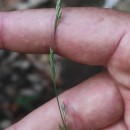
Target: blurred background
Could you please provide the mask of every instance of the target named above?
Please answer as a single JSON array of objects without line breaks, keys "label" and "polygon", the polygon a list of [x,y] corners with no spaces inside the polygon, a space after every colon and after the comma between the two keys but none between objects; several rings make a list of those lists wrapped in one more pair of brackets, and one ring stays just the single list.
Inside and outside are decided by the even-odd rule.
[{"label": "blurred background", "polygon": [[[50,67],[49,62],[48,55],[44,55],[23,54],[19,53],[0,50],[0,130],[1,130],[9,126],[19,120],[30,112],[51,99],[55,96],[53,89],[53,85],[50,76]],[[56,56],[57,72],[57,78],[56,82],[58,87],[58,92],[60,93],[70,88],[102,70],[103,69],[99,67],[87,66],[70,61],[67,59],[63,59],[62,57]],[[21,10],[33,8],[50,8],[55,6],[55,0],[0,0],[0,11],[8,11]],[[64,6],[71,6],[75,7],[84,6],[94,6],[106,8],[111,8],[129,12],[130,10],[130,0],[64,0]]]}]

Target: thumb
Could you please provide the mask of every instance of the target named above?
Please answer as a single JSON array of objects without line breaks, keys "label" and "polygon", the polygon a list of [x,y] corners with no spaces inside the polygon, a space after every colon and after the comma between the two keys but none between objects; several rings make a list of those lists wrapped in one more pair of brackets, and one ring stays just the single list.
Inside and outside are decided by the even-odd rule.
[{"label": "thumb", "polygon": [[[70,130],[83,130],[100,129],[104,128],[116,122],[122,117],[123,113],[123,105],[119,90],[118,89],[115,85],[110,77],[106,74],[102,73],[88,80],[74,88],[66,92],[59,96],[60,102],[64,101],[64,102],[66,106],[66,120]],[[63,125],[61,120],[60,115],[57,104],[56,99],[53,99],[53,100],[47,103],[39,108],[11,127],[6,129],[7,130],[58,130],[59,124]]]}]

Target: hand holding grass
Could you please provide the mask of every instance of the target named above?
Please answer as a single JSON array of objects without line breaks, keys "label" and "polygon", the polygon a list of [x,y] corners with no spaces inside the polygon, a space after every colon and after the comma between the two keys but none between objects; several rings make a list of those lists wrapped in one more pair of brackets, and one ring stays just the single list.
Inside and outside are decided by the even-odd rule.
[{"label": "hand holding grass", "polygon": [[[99,130],[129,130],[130,128],[130,66],[129,60],[130,54],[130,28],[130,19],[129,14],[127,14],[110,10],[93,8],[68,8],[63,10],[62,21],[59,25],[55,37],[56,41],[55,46],[55,53],[62,56],[81,63],[86,64],[95,65],[99,65],[105,67],[107,71],[99,74],[93,77],[70,90],[69,90],[58,97],[67,104],[66,111],[66,119],[70,130],[92,130],[90,129]],[[13,51],[17,51],[25,53],[48,53],[51,45],[51,39],[52,33],[54,22],[53,18],[55,13],[53,9],[46,9],[44,10],[33,10],[20,12],[6,13],[1,13],[0,16],[1,33],[0,34],[0,48],[7,49]],[[56,98],[42,106],[30,114],[13,126],[6,130],[58,130],[58,123],[62,124],[61,118],[59,112],[59,110],[56,103]]]}]

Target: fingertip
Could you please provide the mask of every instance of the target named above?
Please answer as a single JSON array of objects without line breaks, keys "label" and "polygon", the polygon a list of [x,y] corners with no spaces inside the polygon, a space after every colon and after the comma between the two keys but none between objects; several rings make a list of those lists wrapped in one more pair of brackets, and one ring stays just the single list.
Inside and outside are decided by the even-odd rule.
[{"label": "fingertip", "polygon": [[15,51],[25,53],[47,53],[49,52],[49,48],[51,44],[52,40],[52,34],[54,22],[54,18],[53,18],[55,14],[53,9],[45,9],[43,10],[33,10],[21,11],[17,11],[5,13],[1,13],[0,18],[0,48],[5,49],[12,51]]}]

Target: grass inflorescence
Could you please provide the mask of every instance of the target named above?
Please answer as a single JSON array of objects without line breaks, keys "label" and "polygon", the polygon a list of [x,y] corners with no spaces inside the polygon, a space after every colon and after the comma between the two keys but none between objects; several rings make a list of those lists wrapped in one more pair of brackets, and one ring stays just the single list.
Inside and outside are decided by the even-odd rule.
[{"label": "grass inflorescence", "polygon": [[62,124],[61,126],[59,123],[59,130],[69,130],[66,119],[66,107],[64,103],[60,104],[60,103],[57,91],[56,80],[56,67],[54,54],[55,54],[54,50],[55,44],[55,36],[58,24],[60,19],[62,15],[62,4],[63,0],[57,0],[56,7],[56,15],[54,27],[54,35],[52,41],[52,43],[50,49],[50,53],[49,57],[50,61],[52,77],[54,88],[56,96],[57,102],[59,109],[62,121],[63,126]]}]

